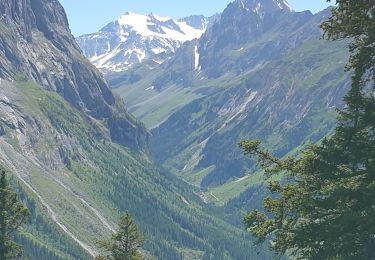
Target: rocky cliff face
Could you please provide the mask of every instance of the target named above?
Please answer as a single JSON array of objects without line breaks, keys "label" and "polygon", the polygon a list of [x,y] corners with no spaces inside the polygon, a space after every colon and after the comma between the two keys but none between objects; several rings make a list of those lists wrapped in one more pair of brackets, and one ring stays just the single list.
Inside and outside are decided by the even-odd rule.
[{"label": "rocky cliff face", "polygon": [[[217,23],[212,28],[205,36],[206,39],[215,37],[215,41],[206,44],[206,48],[213,48],[216,52],[230,45],[235,46],[241,45],[250,41],[256,41],[260,36],[273,28],[276,23],[280,23],[281,16],[287,16],[291,14],[292,10],[284,1],[266,0],[244,0],[240,1],[234,1],[227,6]],[[206,42],[203,38],[202,43]]]},{"label": "rocky cliff face", "polygon": [[25,77],[36,82],[47,90],[56,92],[76,108],[99,120],[104,121],[109,130],[110,135],[114,141],[133,149],[146,149],[148,138],[147,131],[127,113],[122,100],[114,95],[98,71],[85,59],[71,34],[65,12],[57,0],[2,0],[0,4],[0,77],[10,80]]},{"label": "rocky cliff face", "polygon": [[[201,37],[198,47],[200,55],[199,65],[208,78],[217,78],[226,73],[228,70],[239,69],[243,71],[254,65],[267,62],[272,59],[279,57],[285,52],[290,50],[294,46],[290,46],[288,41],[285,41],[284,37],[289,37],[299,28],[303,26],[312,18],[311,12],[295,13],[285,1],[271,0],[243,0],[230,3],[222,14],[220,19]],[[246,53],[242,53],[242,59],[237,59],[233,63],[225,60],[225,53],[231,50],[237,50],[241,52],[244,46],[254,44],[258,48],[256,56],[250,58]],[[278,36],[280,40],[274,41],[273,46],[265,44],[265,42],[270,42]],[[263,46],[260,46],[259,39],[268,34],[267,38],[263,42]],[[296,39],[295,42],[301,41],[303,39]],[[221,66],[213,66],[218,63]],[[313,36],[316,30],[313,31]]]}]

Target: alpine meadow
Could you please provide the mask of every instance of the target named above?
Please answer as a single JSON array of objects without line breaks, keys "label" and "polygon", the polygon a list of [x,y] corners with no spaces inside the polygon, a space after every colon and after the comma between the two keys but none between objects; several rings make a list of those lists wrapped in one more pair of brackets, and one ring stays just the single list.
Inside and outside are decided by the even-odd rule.
[{"label": "alpine meadow", "polygon": [[316,0],[312,1],[280,0],[151,1],[6,0],[0,0],[0,259],[61,260],[311,260],[375,260],[375,0]]}]

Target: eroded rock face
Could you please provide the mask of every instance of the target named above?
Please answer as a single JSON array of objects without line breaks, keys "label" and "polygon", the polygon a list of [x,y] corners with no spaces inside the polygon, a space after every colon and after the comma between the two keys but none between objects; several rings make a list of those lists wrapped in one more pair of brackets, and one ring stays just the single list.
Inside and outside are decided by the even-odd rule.
[{"label": "eroded rock face", "polygon": [[108,127],[114,140],[119,143],[131,148],[145,150],[147,146],[148,133],[142,126],[127,113],[122,100],[114,95],[101,75],[83,56],[70,31],[66,15],[63,8],[57,0],[1,0],[0,5],[0,77],[5,79],[14,80],[21,76],[34,81],[47,90],[54,91],[63,97],[76,108],[97,119],[109,122]]}]

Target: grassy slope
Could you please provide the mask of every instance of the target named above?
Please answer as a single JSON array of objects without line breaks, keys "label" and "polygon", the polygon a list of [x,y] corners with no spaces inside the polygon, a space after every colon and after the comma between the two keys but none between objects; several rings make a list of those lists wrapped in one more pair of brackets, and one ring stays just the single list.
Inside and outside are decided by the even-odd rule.
[{"label": "grassy slope", "polygon": [[[148,239],[145,249],[155,255],[157,259],[178,259],[183,251],[188,255],[200,256],[204,252],[218,259],[242,259],[246,257],[267,258],[265,254],[256,255],[251,248],[249,238],[243,231],[232,226],[218,217],[213,216],[195,193],[195,188],[186,185],[170,175],[159,171],[148,161],[147,157],[141,154],[132,154],[124,148],[114,144],[101,137],[103,133],[101,123],[85,116],[73,109],[56,94],[45,92],[33,84],[21,83],[16,87],[20,94],[19,99],[20,111],[24,114],[31,126],[29,138],[26,146],[19,134],[12,129],[7,129],[6,134],[1,141],[2,152],[0,158],[23,182],[24,189],[27,196],[37,201],[38,211],[50,222],[46,215],[53,215],[60,224],[59,232],[62,226],[91,251],[96,252],[95,242],[99,239],[108,238],[110,234],[109,227],[115,228],[119,213],[127,210],[133,215]],[[36,232],[28,231],[26,236],[33,236],[33,240],[41,239],[43,244],[50,250],[69,257],[63,247],[53,246]],[[44,206],[39,205],[42,199]],[[28,230],[33,229],[32,224]],[[48,214],[46,210],[49,206]]]}]

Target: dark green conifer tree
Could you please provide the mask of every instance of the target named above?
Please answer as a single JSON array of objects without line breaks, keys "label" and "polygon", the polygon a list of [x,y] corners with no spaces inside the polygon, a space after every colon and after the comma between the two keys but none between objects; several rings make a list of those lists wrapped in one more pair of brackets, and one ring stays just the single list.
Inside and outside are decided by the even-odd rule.
[{"label": "dark green conifer tree", "polygon": [[107,257],[101,256],[97,257],[97,259],[102,259],[125,260],[139,260],[143,259],[143,258],[139,251],[144,241],[144,239],[139,230],[136,224],[128,213],[126,213],[120,218],[119,228],[118,232],[113,234],[110,241],[100,241],[99,246],[109,253]]},{"label": "dark green conifer tree", "polygon": [[22,255],[22,251],[19,245],[12,241],[12,236],[17,230],[26,220],[28,215],[28,211],[25,207],[19,200],[17,194],[11,191],[8,183],[6,178],[6,174],[5,170],[1,169],[0,184],[0,259],[13,259]]},{"label": "dark green conifer tree", "polygon": [[283,181],[273,181],[268,184],[272,195],[263,201],[267,214],[254,210],[245,217],[245,222],[249,231],[258,238],[258,242],[270,241],[277,257],[288,253],[302,259],[375,259],[375,97],[375,2],[371,0],[337,0],[337,5],[332,11],[332,16],[322,26],[326,37],[333,40],[348,38],[352,39],[349,49],[352,55],[346,69],[353,71],[351,88],[345,98],[345,108],[339,113],[337,126],[332,136],[324,140],[321,144],[309,146],[300,158],[288,158],[282,161],[260,148],[260,143],[256,141],[246,141],[239,143],[245,153],[256,157],[259,163],[269,175],[284,175]]}]

